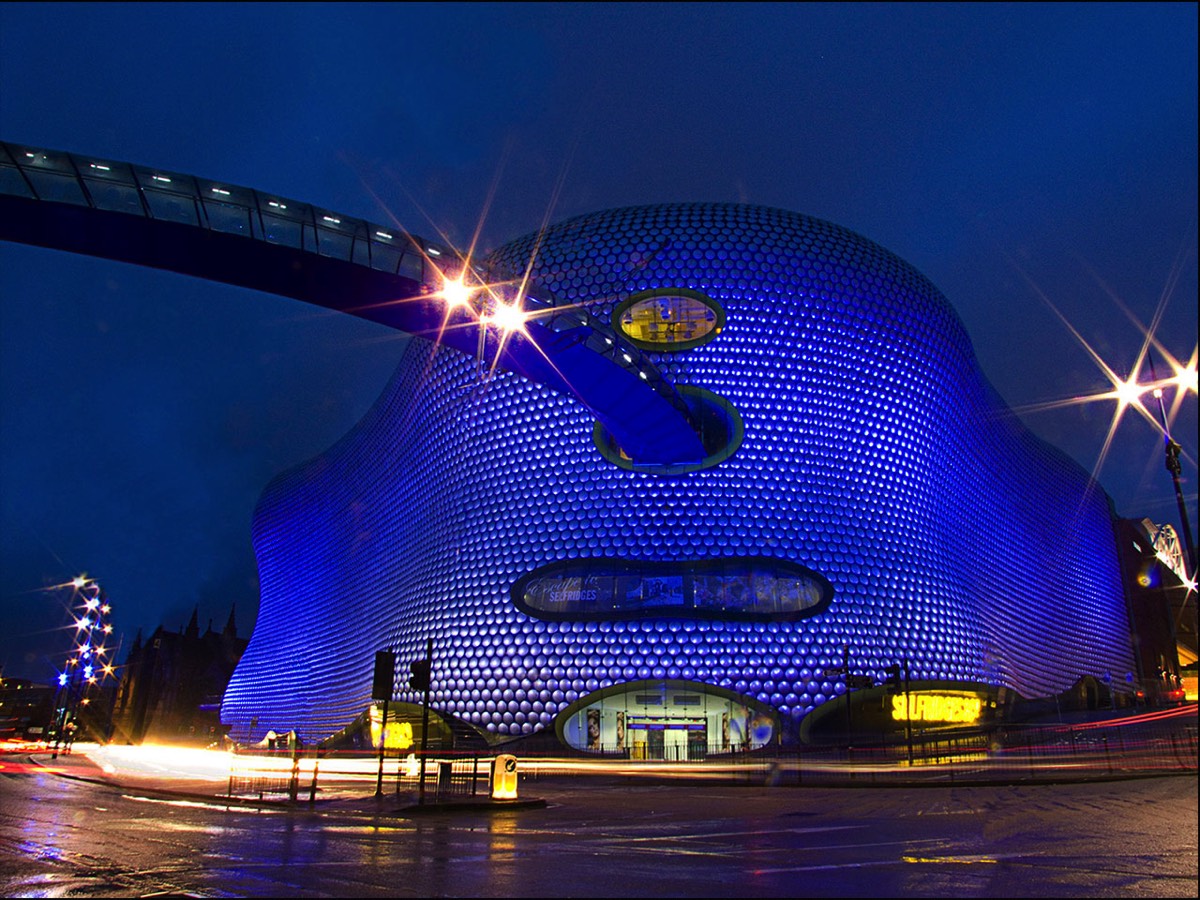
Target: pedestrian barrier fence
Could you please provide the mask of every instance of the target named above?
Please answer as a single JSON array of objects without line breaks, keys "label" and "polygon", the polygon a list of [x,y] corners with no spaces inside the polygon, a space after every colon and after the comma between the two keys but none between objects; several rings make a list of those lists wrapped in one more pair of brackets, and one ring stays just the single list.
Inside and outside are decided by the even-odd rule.
[{"label": "pedestrian barrier fence", "polygon": [[415,752],[404,755],[390,754],[384,757],[382,778],[379,774],[379,758],[375,752],[353,751],[330,752],[314,748],[267,750],[256,746],[231,750],[227,795],[233,797],[314,802],[319,793],[362,794],[367,788],[386,787],[387,791],[408,799],[414,792],[437,802],[459,798],[486,797],[490,789],[492,756],[476,754],[457,755],[444,751],[429,754],[423,771]]},{"label": "pedestrian barrier fence", "polygon": [[[625,747],[599,753],[527,749],[513,756],[500,746],[490,753],[431,750],[423,768],[416,753],[389,750],[381,764],[377,752],[287,748],[268,752],[258,747],[240,748],[230,753],[229,796],[314,802],[317,796],[356,796],[383,788],[410,803],[415,797],[440,802],[477,798],[516,790],[518,754],[520,779],[590,775],[691,778],[732,783],[782,785],[855,785],[929,783],[966,784],[1088,780],[1197,772],[1198,744],[1195,706],[1181,717],[1144,719],[1134,718],[1072,724],[1010,726],[991,731],[943,737],[926,736],[910,745],[904,741],[833,747],[769,747],[733,752],[714,749],[679,760],[638,758]],[[512,760],[511,768],[497,763]]]}]

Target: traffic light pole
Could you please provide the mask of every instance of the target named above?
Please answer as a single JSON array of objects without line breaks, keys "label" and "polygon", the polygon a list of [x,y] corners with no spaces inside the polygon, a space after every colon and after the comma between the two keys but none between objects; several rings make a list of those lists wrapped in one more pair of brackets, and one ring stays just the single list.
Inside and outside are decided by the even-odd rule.
[{"label": "traffic light pole", "polygon": [[388,711],[388,700],[384,698],[383,702],[382,719],[381,723],[378,762],[377,784],[376,788],[375,797],[380,798],[383,794],[382,787],[384,762],[386,739],[386,731]]},{"label": "traffic light pole", "polygon": [[386,732],[388,713],[388,704],[395,687],[395,652],[388,650],[376,652],[372,682],[372,700],[383,701],[382,719],[380,725],[380,733],[376,798],[382,797],[382,783],[386,741]]},{"label": "traffic light pole", "polygon": [[422,729],[418,803],[423,806],[425,798],[425,784],[426,760],[428,745],[428,733],[430,690],[432,663],[432,638],[427,638],[426,665],[426,675],[424,689],[422,716]]},{"label": "traffic light pole", "polygon": [[852,697],[848,681],[849,677],[849,644],[843,645],[843,678],[846,679],[846,714],[847,736],[847,758],[851,759],[853,748],[853,733],[851,703]]},{"label": "traffic light pole", "polygon": [[904,662],[905,693],[906,727],[908,759],[910,769],[913,765],[914,761],[911,714],[910,685],[909,686],[910,678],[909,660],[905,657]]}]

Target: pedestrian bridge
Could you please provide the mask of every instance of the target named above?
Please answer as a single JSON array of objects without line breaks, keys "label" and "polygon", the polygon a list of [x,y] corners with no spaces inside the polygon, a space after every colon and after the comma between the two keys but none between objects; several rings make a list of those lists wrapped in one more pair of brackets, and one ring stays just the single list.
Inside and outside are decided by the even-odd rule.
[{"label": "pedestrian bridge", "polygon": [[706,453],[684,400],[640,350],[586,310],[561,304],[518,273],[498,273],[479,268],[451,248],[391,226],[381,225],[254,189],[147,166],[0,142],[0,239],[152,267],[292,298],[373,321],[478,357],[490,368],[514,372],[569,396],[586,406],[636,465],[684,465],[700,461]]}]

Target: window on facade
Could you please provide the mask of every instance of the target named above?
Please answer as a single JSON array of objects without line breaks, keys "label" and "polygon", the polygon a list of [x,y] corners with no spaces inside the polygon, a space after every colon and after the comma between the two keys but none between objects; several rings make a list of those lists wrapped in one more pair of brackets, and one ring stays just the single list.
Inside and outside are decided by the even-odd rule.
[{"label": "window on facade", "polygon": [[726,399],[710,391],[684,384],[676,389],[687,407],[698,430],[706,455],[703,459],[692,463],[668,464],[650,464],[630,458],[598,421],[593,430],[593,440],[602,455],[620,468],[664,476],[676,476],[713,467],[725,461],[738,450],[744,435],[744,425],[736,408]]},{"label": "window on facade", "polygon": [[794,563],[766,557],[686,562],[645,562],[610,559],[570,560],[543,566],[518,580],[512,590],[513,603],[525,613],[546,620],[610,620],[666,617],[755,621],[784,621],[808,617],[824,610],[832,599],[834,589],[822,575]]},{"label": "window on facade", "polygon": [[779,722],[772,712],[750,698],[714,686],[682,681],[642,681],[612,686],[583,697],[562,712],[556,719],[556,732],[567,745],[586,752],[638,759],[676,761],[699,760],[708,756],[756,749],[772,742],[779,733]]},{"label": "window on facade", "polygon": [[716,301],[699,292],[688,289],[663,288],[636,294],[618,306],[613,315],[613,327],[627,337],[637,346],[643,349],[660,352],[686,350],[703,344],[720,334],[725,324],[724,312]]}]

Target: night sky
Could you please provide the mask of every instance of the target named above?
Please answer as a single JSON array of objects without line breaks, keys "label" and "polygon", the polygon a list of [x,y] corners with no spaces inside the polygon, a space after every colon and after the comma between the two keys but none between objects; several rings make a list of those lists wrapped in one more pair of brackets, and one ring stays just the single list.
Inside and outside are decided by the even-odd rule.
[{"label": "night sky", "polygon": [[[0,139],[147,164],[246,185],[466,246],[482,218],[480,247],[489,249],[556,219],[611,207],[672,201],[742,201],[794,210],[845,225],[907,259],[943,291],[967,325],[983,370],[1007,402],[1019,410],[1112,387],[1049,303],[1122,379],[1132,373],[1147,325],[1165,303],[1157,334],[1165,351],[1186,362],[1197,338],[1197,7],[1193,4],[601,4],[0,4]],[[240,632],[248,636],[258,602],[249,524],[259,492],[275,474],[318,453],[348,431],[379,395],[402,352],[404,338],[380,326],[285,299],[131,266],[0,243],[0,660],[5,675],[49,680],[69,649],[64,592],[44,589],[85,571],[107,590],[126,649],[138,629],[181,628],[198,604],[201,627],[221,628],[235,601]],[[1122,515],[1178,523],[1159,433],[1127,413],[1098,477]],[[1113,400],[1022,415],[1032,429],[1093,470],[1115,408]],[[1190,514],[1196,519],[1196,395],[1190,396],[1177,423]]]}]

